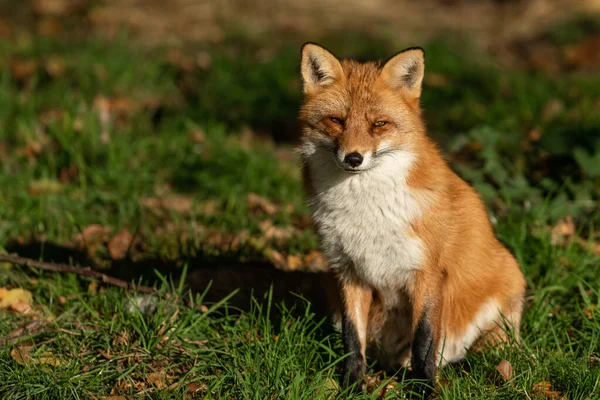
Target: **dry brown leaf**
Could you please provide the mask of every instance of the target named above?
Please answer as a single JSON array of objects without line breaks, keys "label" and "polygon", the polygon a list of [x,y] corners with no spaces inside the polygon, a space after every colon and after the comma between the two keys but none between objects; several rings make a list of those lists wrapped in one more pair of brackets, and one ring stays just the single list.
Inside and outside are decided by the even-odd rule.
[{"label": "dry brown leaf", "polygon": [[87,243],[98,241],[107,241],[110,233],[111,229],[110,227],[97,224],[93,224],[84,228],[77,236],[78,242],[83,245]]},{"label": "dry brown leaf", "polygon": [[38,360],[40,363],[49,365],[54,366],[60,366],[62,363],[60,359],[50,352],[44,352],[39,358]]},{"label": "dry brown leaf", "polygon": [[598,305],[589,305],[591,306],[586,306],[583,310],[584,315],[585,313],[586,318],[590,320],[594,319],[594,314],[598,311],[599,307]]},{"label": "dry brown leaf", "polygon": [[198,128],[193,130],[189,132],[189,137],[191,141],[198,144],[202,144],[206,142],[206,137],[203,130]]},{"label": "dry brown leaf", "polygon": [[279,268],[286,269],[287,266],[285,257],[279,252],[272,248],[267,248],[264,250],[264,254],[268,260],[272,262],[275,266]]},{"label": "dry brown leaf", "polygon": [[553,399],[558,399],[562,396],[560,392],[551,390],[551,383],[547,381],[542,381],[535,384],[532,391],[534,393],[542,396],[546,396],[546,398]]},{"label": "dry brown leaf", "polygon": [[293,271],[299,269],[303,264],[301,257],[294,255],[289,255],[287,258],[287,266],[289,270]]},{"label": "dry brown leaf", "polygon": [[207,389],[206,383],[201,385],[193,382],[187,385],[187,391],[191,393],[196,393]]},{"label": "dry brown leaf", "polygon": [[157,210],[155,209],[175,211],[182,214],[187,214],[191,211],[192,205],[192,197],[182,195],[174,194],[163,195],[161,198],[145,198],[140,201],[143,206],[149,209]]},{"label": "dry brown leaf", "polygon": [[597,67],[600,63],[600,37],[593,35],[588,38],[580,42],[565,49],[565,61],[570,67],[591,69]]},{"label": "dry brown leaf", "polygon": [[165,386],[164,382],[165,380],[165,376],[164,372],[158,373],[153,372],[149,374],[146,380],[148,383],[156,387],[156,388],[160,390],[161,389]]},{"label": "dry brown leaf", "polygon": [[250,237],[248,230],[244,229],[235,236],[233,238],[231,242],[230,247],[232,251],[236,251],[239,250],[240,246],[246,244],[248,241]]},{"label": "dry brown leaf", "polygon": [[98,350],[99,355],[108,360],[110,360],[114,357],[110,354],[110,350],[105,351],[101,350]]},{"label": "dry brown leaf", "polygon": [[263,234],[264,240],[276,240],[279,244],[283,244],[287,240],[291,238],[297,231],[297,229],[291,226],[286,226],[282,227],[273,225],[272,220],[265,220],[259,224],[259,228]]},{"label": "dry brown leaf", "polygon": [[23,344],[17,347],[16,347],[11,350],[10,355],[18,364],[23,366],[27,365],[31,363],[32,359],[31,355],[33,347],[32,345],[23,345]]},{"label": "dry brown leaf", "polygon": [[32,312],[32,306],[33,298],[31,292],[23,289],[17,288],[8,290],[3,288],[4,290],[0,291],[0,309],[7,309],[19,313],[27,314]]},{"label": "dry brown leaf", "polygon": [[120,260],[125,258],[129,250],[133,240],[133,235],[126,229],[124,229],[114,236],[108,244],[108,249],[111,256],[114,260]]},{"label": "dry brown leaf", "polygon": [[567,216],[557,222],[551,231],[551,243],[554,245],[563,245],[567,243],[575,234],[575,225],[571,216]]},{"label": "dry brown leaf", "polygon": [[577,243],[586,250],[596,255],[600,255],[600,243],[596,242],[589,241],[582,238],[577,238]]},{"label": "dry brown leaf", "polygon": [[36,72],[39,66],[38,62],[34,60],[23,60],[15,59],[10,62],[10,69],[12,77],[19,82],[23,82],[29,80]]},{"label": "dry brown leaf", "polygon": [[503,360],[497,365],[496,369],[500,374],[504,381],[505,382],[506,382],[512,379],[513,375],[513,369],[512,365],[509,361],[505,360]]},{"label": "dry brown leaf", "polygon": [[540,130],[536,128],[534,128],[530,130],[527,135],[527,139],[531,142],[536,142],[540,140],[542,136],[542,134]]},{"label": "dry brown leaf", "polygon": [[251,210],[263,210],[266,214],[271,215],[275,214],[278,210],[277,206],[270,201],[262,197],[255,193],[248,193],[248,204]]},{"label": "dry brown leaf", "polygon": [[563,112],[564,108],[565,108],[564,103],[560,98],[554,98],[547,103],[544,107],[542,111],[542,120],[547,122],[553,119],[558,115]]}]

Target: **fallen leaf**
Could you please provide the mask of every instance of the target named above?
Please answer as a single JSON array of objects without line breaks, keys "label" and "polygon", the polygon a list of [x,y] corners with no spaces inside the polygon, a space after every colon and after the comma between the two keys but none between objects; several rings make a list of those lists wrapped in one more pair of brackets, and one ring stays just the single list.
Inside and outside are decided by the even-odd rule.
[{"label": "fallen leaf", "polygon": [[60,366],[62,363],[59,358],[58,358],[53,354],[50,352],[44,352],[39,358],[38,360],[40,363],[49,365],[54,366]]},{"label": "fallen leaf", "polygon": [[551,383],[547,381],[542,381],[535,384],[532,391],[534,393],[542,396],[546,396],[546,398],[553,399],[559,399],[561,395],[561,393],[560,392],[551,390]]},{"label": "fallen leaf", "polygon": [[282,269],[286,269],[287,266],[285,257],[279,252],[272,248],[267,248],[264,250],[264,254],[268,260],[272,262],[275,266]]},{"label": "fallen leaf", "polygon": [[111,256],[114,260],[120,260],[125,258],[129,250],[133,240],[133,235],[126,229],[124,229],[114,236],[108,244],[108,249]]},{"label": "fallen leaf", "polygon": [[259,228],[263,234],[263,235],[266,240],[270,240],[275,239],[275,240],[284,241],[290,239],[296,231],[295,227],[289,226],[281,227],[273,225],[272,220],[265,220],[259,224]]},{"label": "fallen leaf", "polygon": [[542,110],[542,120],[546,122],[550,121],[563,112],[565,107],[563,101],[560,99],[556,98],[551,100],[546,104]]},{"label": "fallen leaf", "polygon": [[251,210],[256,210],[260,209],[269,215],[272,215],[276,213],[278,209],[277,206],[270,201],[262,197],[255,193],[248,193],[248,204]]},{"label": "fallen leaf", "polygon": [[98,224],[93,224],[84,228],[77,236],[77,240],[81,242],[106,241],[108,240],[109,234],[112,228]]},{"label": "fallen leaf", "polygon": [[287,265],[288,269],[292,271],[296,270],[301,267],[302,267],[303,263],[301,257],[294,255],[288,255],[287,260]]},{"label": "fallen leaf", "polygon": [[586,318],[590,320],[594,319],[594,314],[598,311],[599,307],[598,305],[589,305],[591,306],[586,306],[583,310],[584,315],[585,313]]},{"label": "fallen leaf", "polygon": [[164,372],[160,374],[156,373],[153,372],[148,375],[147,379],[146,379],[148,383],[154,386],[159,390],[163,388],[164,386],[164,378],[165,380]]},{"label": "fallen leaf", "polygon": [[192,205],[192,198],[188,196],[173,194],[168,194],[170,195],[165,195],[159,199],[160,198],[145,198],[141,200],[141,204],[145,207],[149,209],[155,209],[168,210],[175,211],[181,214],[187,214],[191,211]]},{"label": "fallen leaf", "polygon": [[198,128],[193,130],[189,132],[189,137],[191,141],[198,144],[202,144],[206,142],[206,137],[203,130],[202,130]]},{"label": "fallen leaf", "polygon": [[332,378],[326,378],[323,383],[322,389],[324,397],[328,400],[330,400],[335,399],[340,389],[338,384],[336,380]]},{"label": "fallen leaf", "polygon": [[596,255],[600,255],[600,243],[586,240],[582,238],[577,238],[577,243],[586,250]]},{"label": "fallen leaf", "polygon": [[3,289],[5,290],[0,291],[0,309],[8,309],[15,312],[22,313],[26,314],[32,311],[31,305],[33,300],[31,292],[23,289],[18,288],[9,290]]},{"label": "fallen leaf", "polygon": [[11,358],[12,358],[20,365],[24,366],[29,364],[32,360],[31,354],[33,347],[32,345],[22,345],[12,349],[10,353]]},{"label": "fallen leaf", "polygon": [[513,369],[512,365],[509,361],[505,360],[503,360],[497,365],[496,369],[500,374],[504,381],[505,382],[506,382],[512,379],[513,375]]},{"label": "fallen leaf", "polygon": [[551,231],[551,243],[554,245],[563,245],[567,243],[575,234],[575,227],[572,216],[567,216],[557,222]]},{"label": "fallen leaf", "polygon": [[540,130],[536,128],[534,128],[530,130],[527,135],[527,139],[531,142],[536,142],[540,140],[542,136],[542,134]]},{"label": "fallen leaf", "polygon": [[187,385],[187,391],[191,393],[196,393],[201,391],[206,390],[207,386],[208,385],[204,384],[201,385],[193,382]]},{"label": "fallen leaf", "polygon": [[12,77],[19,82],[23,82],[29,80],[36,72],[39,66],[37,61],[33,60],[25,60],[15,59],[10,62],[10,69]]},{"label": "fallen leaf", "polygon": [[592,70],[600,64],[600,36],[591,35],[590,37],[580,42],[565,49],[565,60],[568,66],[575,68],[584,68]]},{"label": "fallen leaf", "polygon": [[106,351],[100,350],[97,352],[104,358],[108,360],[111,360],[113,358],[109,350]]}]

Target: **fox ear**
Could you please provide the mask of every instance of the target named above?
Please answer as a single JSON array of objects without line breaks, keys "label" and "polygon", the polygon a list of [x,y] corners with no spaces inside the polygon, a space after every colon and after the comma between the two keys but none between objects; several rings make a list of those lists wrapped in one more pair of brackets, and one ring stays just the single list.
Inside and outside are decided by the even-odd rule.
[{"label": "fox ear", "polygon": [[380,77],[392,88],[400,88],[405,90],[407,94],[416,99],[420,98],[425,64],[425,54],[423,49],[419,48],[411,48],[398,53],[386,62],[381,71]]},{"label": "fox ear", "polygon": [[301,72],[305,94],[321,86],[325,86],[337,80],[341,79],[344,75],[343,69],[340,62],[334,55],[324,48],[313,43],[305,43],[302,48]]}]

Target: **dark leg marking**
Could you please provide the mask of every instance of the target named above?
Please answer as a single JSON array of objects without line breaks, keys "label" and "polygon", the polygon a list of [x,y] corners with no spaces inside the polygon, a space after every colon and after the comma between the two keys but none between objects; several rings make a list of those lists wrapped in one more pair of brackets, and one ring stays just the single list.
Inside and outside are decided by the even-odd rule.
[{"label": "dark leg marking", "polygon": [[345,359],[343,381],[343,387],[346,388],[361,380],[364,376],[366,370],[366,366],[364,358],[361,353],[361,347],[360,342],[356,328],[351,319],[347,317],[344,312],[342,329],[344,349],[345,354],[352,353]]},{"label": "dark leg marking", "polygon": [[437,366],[435,360],[435,346],[433,326],[428,319],[427,312],[425,311],[418,324],[413,337],[411,366],[414,374],[417,379],[422,379],[427,381],[427,385],[423,385],[421,392],[427,396],[431,394],[435,387],[437,370]]}]

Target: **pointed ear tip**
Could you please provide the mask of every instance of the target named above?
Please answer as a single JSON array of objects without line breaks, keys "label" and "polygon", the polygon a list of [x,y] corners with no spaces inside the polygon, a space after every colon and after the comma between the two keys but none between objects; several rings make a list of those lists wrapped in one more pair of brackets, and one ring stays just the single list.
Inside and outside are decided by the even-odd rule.
[{"label": "pointed ear tip", "polygon": [[309,50],[312,48],[322,48],[322,46],[321,46],[316,43],[312,42],[308,41],[310,42],[305,42],[301,47],[301,54],[305,54],[303,53],[307,50]]},{"label": "pointed ear tip", "polygon": [[415,46],[417,47],[411,47],[404,50],[400,53],[414,52],[412,53],[420,53],[420,54],[424,61],[426,57],[426,55],[425,50],[421,47]]}]

